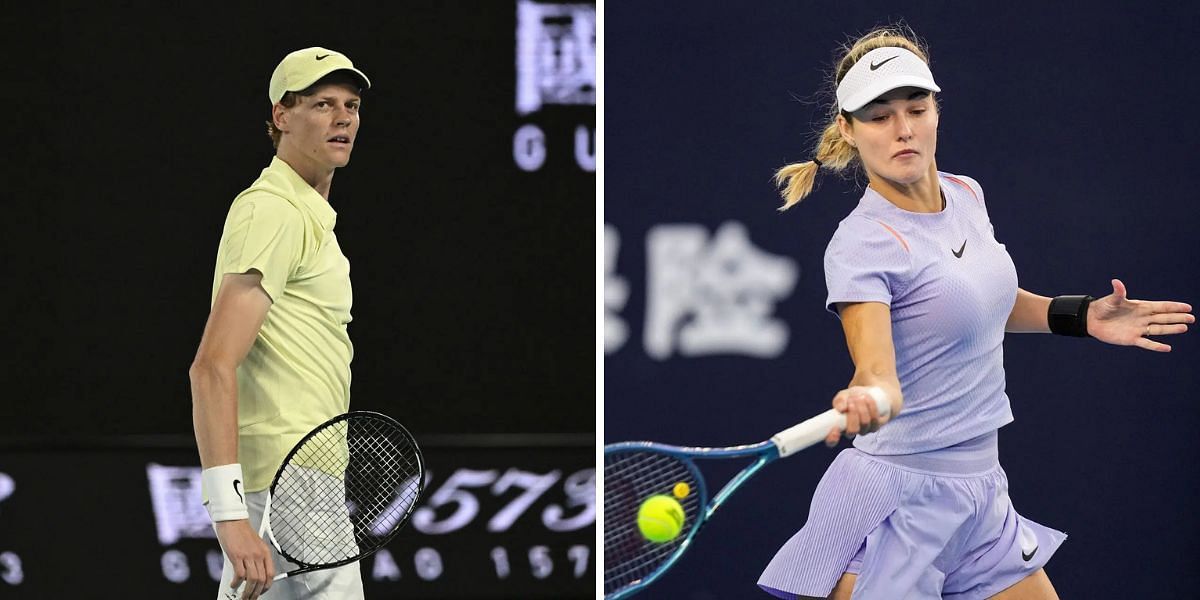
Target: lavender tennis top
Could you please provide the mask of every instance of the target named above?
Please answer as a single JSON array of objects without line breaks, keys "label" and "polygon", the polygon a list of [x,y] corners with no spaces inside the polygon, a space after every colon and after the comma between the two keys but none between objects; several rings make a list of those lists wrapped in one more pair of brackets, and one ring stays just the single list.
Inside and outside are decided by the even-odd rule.
[{"label": "lavender tennis top", "polygon": [[824,264],[828,291],[827,308],[837,314],[835,303],[874,301],[890,306],[897,370],[905,402],[901,413],[876,433],[856,437],[854,445],[866,453],[881,455],[909,454],[943,448],[971,439],[1013,421],[1005,386],[1002,346],[1005,324],[1015,303],[1017,288],[1015,267],[1004,245],[995,239],[980,186],[971,178],[938,172],[939,183],[947,204],[940,213],[915,213],[898,208],[869,187],[854,210],[840,224],[826,250]]}]

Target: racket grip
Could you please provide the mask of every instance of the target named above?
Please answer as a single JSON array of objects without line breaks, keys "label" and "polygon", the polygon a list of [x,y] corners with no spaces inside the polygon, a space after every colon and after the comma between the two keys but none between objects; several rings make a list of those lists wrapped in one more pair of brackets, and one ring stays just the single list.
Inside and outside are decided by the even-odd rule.
[{"label": "racket grip", "polygon": [[[244,582],[235,590],[225,594],[226,600],[240,600],[248,583]],[[288,572],[284,572],[275,575],[271,581],[276,582],[289,577],[290,573]]]},{"label": "racket grip", "polygon": [[[782,431],[771,437],[771,441],[778,447],[780,458],[785,457],[823,441],[831,429],[836,428],[843,431],[846,427],[846,419],[845,414],[834,409],[827,411]],[[880,416],[888,416],[890,412],[890,403],[884,391],[877,387],[870,387],[869,392],[876,402]]]}]

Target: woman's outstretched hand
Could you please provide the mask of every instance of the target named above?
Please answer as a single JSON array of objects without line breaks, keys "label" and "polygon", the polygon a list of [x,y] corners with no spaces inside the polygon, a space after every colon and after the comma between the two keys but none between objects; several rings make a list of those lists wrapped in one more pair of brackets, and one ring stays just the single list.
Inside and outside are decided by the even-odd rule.
[{"label": "woman's outstretched hand", "polygon": [[1112,279],[1113,293],[1090,302],[1087,315],[1087,331],[1090,336],[1107,343],[1117,345],[1133,345],[1144,349],[1161,352],[1170,352],[1171,346],[1149,339],[1156,336],[1182,334],[1188,330],[1188,324],[1195,323],[1195,316],[1191,314],[1192,307],[1186,303],[1171,301],[1152,301],[1130,300],[1124,285],[1119,279]]}]

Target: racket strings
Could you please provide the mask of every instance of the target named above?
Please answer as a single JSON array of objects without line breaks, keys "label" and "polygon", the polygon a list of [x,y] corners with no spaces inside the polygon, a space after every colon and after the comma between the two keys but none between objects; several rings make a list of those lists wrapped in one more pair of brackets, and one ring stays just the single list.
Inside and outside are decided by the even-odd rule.
[{"label": "racket strings", "polygon": [[283,554],[295,563],[303,565],[323,565],[352,560],[381,548],[406,521],[421,491],[422,464],[419,449],[407,431],[390,421],[366,415],[355,415],[345,420],[332,422],[312,434],[293,453],[280,472],[272,491],[270,522],[272,533]]},{"label": "racket strings", "polygon": [[[357,444],[357,451],[352,451],[351,456],[360,460],[348,473],[355,476],[347,478],[347,496],[358,508],[356,528],[359,545],[373,550],[385,543],[392,530],[406,519],[417,499],[420,489],[421,468],[415,446],[407,435],[397,439],[375,430],[351,437],[352,444]],[[379,494],[381,480],[388,482],[394,493],[389,495]]]},{"label": "racket strings", "polygon": [[[687,532],[697,523],[700,509],[700,492],[702,485],[693,466],[680,458],[656,452],[632,451],[605,454],[604,505],[604,587],[606,596],[620,591],[650,575],[666,562],[688,538]],[[642,502],[654,495],[672,495],[672,491],[678,483],[685,483],[691,490],[684,498],[678,499],[685,512],[683,532],[673,540],[661,543],[649,541],[641,533],[637,524],[637,514]]]}]

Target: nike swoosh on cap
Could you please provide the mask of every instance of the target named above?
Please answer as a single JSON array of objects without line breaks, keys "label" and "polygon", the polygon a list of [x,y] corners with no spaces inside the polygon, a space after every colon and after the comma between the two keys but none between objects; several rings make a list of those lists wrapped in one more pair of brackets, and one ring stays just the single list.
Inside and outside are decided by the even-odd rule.
[{"label": "nike swoosh on cap", "polygon": [[897,55],[884,60],[878,63],[871,63],[869,69],[873,71],[880,67],[884,64],[899,57],[899,55]]},{"label": "nike swoosh on cap", "polygon": [[327,54],[325,55],[317,55],[315,59],[319,61],[331,55]]}]

